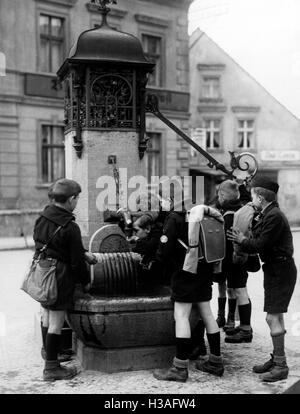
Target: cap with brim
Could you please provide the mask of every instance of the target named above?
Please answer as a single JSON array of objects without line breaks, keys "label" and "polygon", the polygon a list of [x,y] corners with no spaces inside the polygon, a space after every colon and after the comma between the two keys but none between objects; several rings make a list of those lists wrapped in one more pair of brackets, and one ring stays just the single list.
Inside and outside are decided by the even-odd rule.
[{"label": "cap with brim", "polygon": [[80,186],[76,181],[69,179],[61,179],[57,181],[53,184],[52,191],[52,196],[61,196],[70,197],[74,195],[78,195],[81,191],[81,187]]},{"label": "cap with brim", "polygon": [[251,183],[251,187],[258,187],[266,189],[275,193],[276,195],[279,189],[279,184],[274,181],[268,180],[264,178],[255,178]]}]

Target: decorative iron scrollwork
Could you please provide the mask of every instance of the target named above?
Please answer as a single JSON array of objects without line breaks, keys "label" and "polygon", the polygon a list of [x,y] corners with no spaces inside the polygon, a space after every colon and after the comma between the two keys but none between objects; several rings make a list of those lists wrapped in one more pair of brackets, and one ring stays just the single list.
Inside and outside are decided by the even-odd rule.
[{"label": "decorative iron scrollwork", "polygon": [[107,5],[110,4],[117,4],[117,1],[115,0],[90,0],[92,4],[98,5],[99,9],[103,10],[107,10],[108,9]]},{"label": "decorative iron scrollwork", "polygon": [[237,155],[236,156],[234,152],[229,151],[231,158],[230,164],[233,171],[235,170],[239,170],[243,172],[247,172],[248,175],[244,178],[249,183],[256,174],[258,170],[258,163],[255,157],[252,153],[246,152]]},{"label": "decorative iron scrollwork", "polygon": [[120,75],[114,74],[107,74],[105,75],[97,76],[93,81],[91,87],[91,93],[90,116],[89,127],[96,128],[135,128],[134,119],[133,91],[132,86],[126,78]]}]

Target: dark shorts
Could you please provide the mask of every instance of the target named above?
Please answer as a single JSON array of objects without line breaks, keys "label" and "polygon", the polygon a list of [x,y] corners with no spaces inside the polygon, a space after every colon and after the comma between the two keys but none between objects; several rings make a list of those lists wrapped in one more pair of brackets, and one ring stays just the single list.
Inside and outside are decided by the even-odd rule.
[{"label": "dark shorts", "polygon": [[271,314],[286,313],[293,293],[297,277],[297,270],[293,259],[274,263],[266,263],[262,266],[264,273],[264,311]]},{"label": "dark shorts", "polygon": [[198,264],[197,274],[194,274],[181,270],[173,274],[172,281],[171,280],[172,294],[171,299],[176,302],[189,303],[206,302],[211,300],[212,296],[212,266],[206,263]]},{"label": "dark shorts", "polygon": [[218,283],[222,283],[227,282],[227,287],[235,289],[242,288],[246,287],[248,278],[248,274],[247,272],[243,267],[239,266],[235,266],[230,269],[231,270],[226,270],[220,274],[217,274],[213,276],[213,282]]}]

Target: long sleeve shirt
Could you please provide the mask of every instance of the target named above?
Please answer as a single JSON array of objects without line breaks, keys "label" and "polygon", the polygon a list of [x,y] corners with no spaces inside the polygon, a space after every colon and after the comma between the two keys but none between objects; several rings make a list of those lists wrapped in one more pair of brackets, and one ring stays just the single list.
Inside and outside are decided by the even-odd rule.
[{"label": "long sleeve shirt", "polygon": [[276,202],[272,202],[257,218],[257,222],[253,226],[252,230],[253,234],[253,238],[244,240],[241,244],[241,248],[248,253],[259,253],[260,257],[263,262],[270,262],[279,257],[283,256],[292,257],[294,249],[292,235],[288,221]]}]

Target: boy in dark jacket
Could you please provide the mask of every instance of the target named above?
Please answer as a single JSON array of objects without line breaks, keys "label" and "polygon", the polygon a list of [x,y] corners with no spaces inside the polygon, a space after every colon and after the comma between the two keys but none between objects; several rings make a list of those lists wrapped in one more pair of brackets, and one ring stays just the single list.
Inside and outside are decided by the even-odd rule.
[{"label": "boy in dark jacket", "polygon": [[72,213],[77,204],[81,189],[78,183],[72,180],[65,179],[61,179],[54,183],[51,193],[52,203],[45,208],[36,222],[34,229],[34,238],[37,257],[40,250],[48,241],[59,226],[63,226],[50,243],[45,253],[45,258],[57,259],[56,272],[58,295],[56,303],[54,305],[42,307],[42,334],[44,346],[46,354],[45,368],[43,374],[44,381],[49,381],[70,378],[77,374],[74,370],[61,367],[58,361],[58,356],[61,338],[61,331],[65,321],[66,311],[72,307],[73,301],[73,295],[76,283],[81,283],[87,291],[89,287],[90,277],[85,261],[93,259],[86,253],[82,244],[80,228],[75,222],[75,218]]},{"label": "boy in dark jacket", "polygon": [[141,255],[142,258],[141,265],[143,269],[141,282],[143,289],[150,293],[158,292],[158,288],[162,286],[170,286],[170,281],[165,271],[164,267],[156,258],[156,254],[161,236],[163,231],[163,224],[160,219],[160,214],[155,220],[151,215],[145,214],[144,215],[135,220],[133,224],[133,233],[135,241],[135,244],[132,251]]},{"label": "boy in dark jacket", "polygon": [[174,211],[174,202],[171,198],[168,200],[163,200],[164,204],[169,203],[169,207],[163,205],[163,209],[167,210],[171,210],[166,219],[164,224],[163,233],[161,237],[157,254],[157,259],[166,265],[172,276],[171,282],[172,294],[171,298],[174,302],[174,311],[176,342],[176,356],[174,357],[172,367],[166,370],[155,370],[153,376],[159,380],[184,382],[188,379],[188,365],[191,348],[191,329],[189,319],[193,303],[197,303],[202,318],[205,324],[210,351],[209,359],[205,361],[199,360],[196,363],[196,369],[222,377],[224,370],[220,347],[220,332],[210,307],[210,301],[212,297],[212,265],[203,261],[199,262],[196,274],[182,270],[186,255],[186,249],[182,244],[188,245],[188,223],[186,219],[186,210]]},{"label": "boy in dark jacket", "polygon": [[273,353],[270,360],[263,364],[254,366],[253,371],[261,374],[261,380],[268,382],[273,382],[287,378],[289,370],[286,361],[284,344],[285,328],[283,315],[287,312],[289,303],[296,283],[297,271],[293,258],[293,240],[289,224],[287,219],[280,209],[276,201],[276,197],[279,187],[276,182],[269,181],[262,178],[257,178],[252,185],[251,193],[253,203],[261,213],[257,218],[257,223],[252,227],[253,238],[247,238],[239,231],[235,229],[227,233],[230,239],[239,244],[243,251],[250,253],[259,253],[260,257],[263,262],[264,282],[264,311],[267,312],[266,320],[269,326],[273,345]]}]

